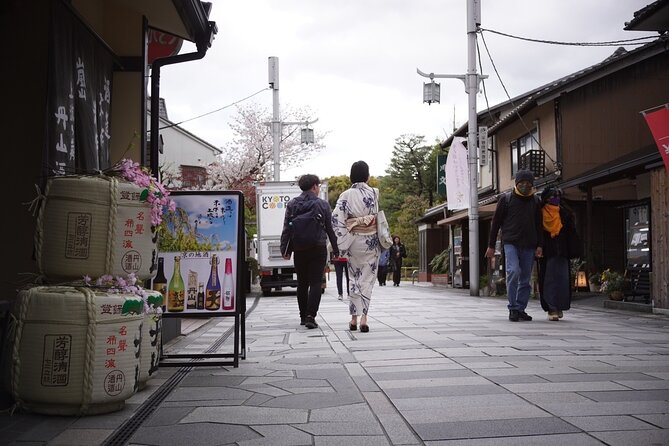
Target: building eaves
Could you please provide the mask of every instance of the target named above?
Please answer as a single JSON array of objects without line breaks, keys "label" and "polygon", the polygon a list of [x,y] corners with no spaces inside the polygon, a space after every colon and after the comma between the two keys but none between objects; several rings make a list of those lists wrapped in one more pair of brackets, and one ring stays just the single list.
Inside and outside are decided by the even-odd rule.
[{"label": "building eaves", "polygon": [[665,32],[669,30],[669,0],[657,0],[634,13],[634,18],[630,21],[625,23],[624,30],[639,31],[650,31]]},{"label": "building eaves", "polygon": [[618,48],[611,56],[596,64],[582,70],[578,71],[535,89],[533,94],[503,117],[496,123],[488,129],[489,136],[511,122],[521,113],[536,105],[546,102],[562,93],[573,90],[584,84],[627,67],[632,64],[667,50],[667,39],[661,37],[652,42],[630,51]]}]

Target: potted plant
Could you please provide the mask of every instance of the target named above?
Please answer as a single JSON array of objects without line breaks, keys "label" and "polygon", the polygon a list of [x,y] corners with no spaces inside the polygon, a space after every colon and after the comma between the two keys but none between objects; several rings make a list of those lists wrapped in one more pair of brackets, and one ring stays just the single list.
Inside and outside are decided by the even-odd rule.
[{"label": "potted plant", "polygon": [[432,272],[431,277],[431,281],[433,284],[444,285],[448,285],[448,279],[450,268],[450,262],[449,249],[447,248],[438,254],[434,256],[434,257],[429,264],[431,268]]},{"label": "potted plant", "polygon": [[601,283],[602,283],[601,278],[601,273],[597,272],[593,272],[595,273],[591,273],[588,279],[589,287],[590,292],[598,292],[600,291]]},{"label": "potted plant", "polygon": [[620,301],[625,297],[623,292],[625,280],[623,275],[610,269],[606,269],[601,275],[601,285],[600,290],[605,293],[607,293],[610,299]]}]

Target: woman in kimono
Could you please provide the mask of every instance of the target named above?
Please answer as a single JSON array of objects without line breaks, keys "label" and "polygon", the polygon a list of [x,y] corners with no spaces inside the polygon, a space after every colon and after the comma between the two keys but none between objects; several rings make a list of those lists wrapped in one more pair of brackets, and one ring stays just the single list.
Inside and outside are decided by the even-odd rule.
[{"label": "woman in kimono", "polygon": [[372,291],[376,280],[378,263],[381,248],[376,230],[376,215],[378,211],[378,190],[369,186],[367,182],[369,178],[369,166],[363,161],[359,161],[352,164],[350,178],[352,184],[350,188],[342,193],[339,197],[332,215],[332,224],[337,239],[340,255],[348,259],[348,272],[352,282],[350,290],[349,309],[351,317],[349,327],[352,331],[357,329],[358,317],[360,317],[360,332],[369,332],[367,320]]},{"label": "woman in kimono", "polygon": [[542,202],[543,236],[544,243],[543,250],[543,255],[539,260],[539,285],[541,306],[548,314],[548,320],[557,321],[563,317],[563,311],[569,310],[571,301],[570,256],[570,248],[571,238],[575,237],[576,231],[574,221],[571,214],[560,202],[562,193],[560,189],[551,186],[544,189],[541,195]]}]

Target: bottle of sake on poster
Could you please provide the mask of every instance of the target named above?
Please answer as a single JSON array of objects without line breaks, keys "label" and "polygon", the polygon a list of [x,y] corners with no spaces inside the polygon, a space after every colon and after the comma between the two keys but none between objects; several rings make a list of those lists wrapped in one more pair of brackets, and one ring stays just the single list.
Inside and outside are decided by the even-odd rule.
[{"label": "bottle of sake on poster", "polygon": [[209,279],[206,286],[205,303],[205,309],[215,311],[220,309],[221,291],[221,286],[218,274],[218,266],[219,260],[216,254],[213,254],[211,260],[211,270]]},{"label": "bottle of sake on poster", "polygon": [[203,310],[204,308],[205,295],[204,288],[204,283],[199,281],[198,288],[196,307],[197,310]]},{"label": "bottle of sake on poster", "polygon": [[188,284],[187,293],[186,308],[190,310],[192,309],[196,309],[197,291],[197,283],[198,285],[197,277],[198,275],[196,271],[189,270],[188,277]]},{"label": "bottle of sake on poster", "polygon": [[169,312],[179,312],[184,310],[184,306],[185,288],[183,279],[180,270],[180,264],[181,256],[174,256],[174,269],[172,277],[169,283],[168,292],[168,302],[167,306]]},{"label": "bottle of sake on poster", "polygon": [[167,299],[167,280],[164,273],[164,258],[159,256],[158,261],[158,268],[157,273],[155,277],[152,282],[152,289],[161,293],[163,300],[162,308],[164,312]]},{"label": "bottle of sake on poster", "polygon": [[222,306],[223,310],[232,310],[234,307],[234,283],[232,271],[232,263],[230,258],[226,258],[225,265],[225,269],[223,283],[223,301]]}]

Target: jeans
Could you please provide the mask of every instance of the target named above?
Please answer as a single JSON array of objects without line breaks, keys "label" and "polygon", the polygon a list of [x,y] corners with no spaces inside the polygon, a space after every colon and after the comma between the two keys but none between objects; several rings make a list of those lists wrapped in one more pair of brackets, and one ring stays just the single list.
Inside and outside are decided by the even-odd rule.
[{"label": "jeans", "polygon": [[377,276],[379,284],[380,285],[386,285],[387,273],[388,268],[387,265],[379,265],[378,268]]},{"label": "jeans", "polygon": [[527,306],[531,287],[529,282],[531,277],[532,267],[535,255],[535,249],[531,248],[523,248],[508,244],[504,244],[504,248],[506,267],[506,280],[508,300],[508,310],[524,311]]},{"label": "jeans", "polygon": [[319,246],[305,250],[294,251],[294,263],[297,276],[297,297],[300,316],[302,318],[309,316],[316,317],[319,307],[321,299],[321,287],[324,269],[326,264],[327,256],[327,250],[325,246]]},{"label": "jeans", "polygon": [[335,260],[334,264],[336,275],[336,282],[338,293],[338,295],[343,296],[343,274],[347,275],[346,276],[346,294],[349,295],[349,275],[348,271],[347,262],[336,262]]}]

